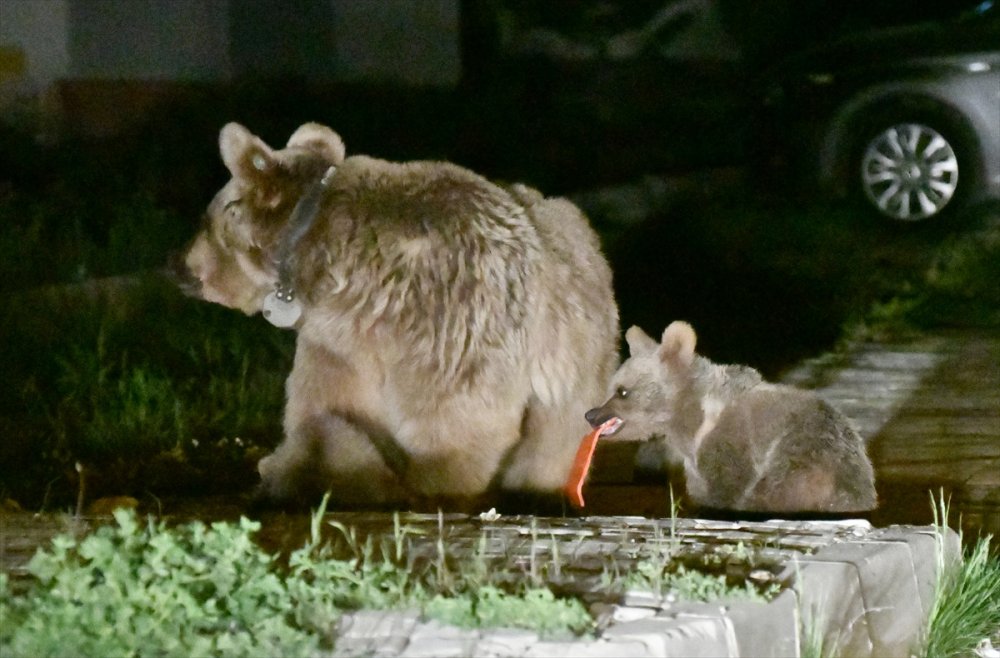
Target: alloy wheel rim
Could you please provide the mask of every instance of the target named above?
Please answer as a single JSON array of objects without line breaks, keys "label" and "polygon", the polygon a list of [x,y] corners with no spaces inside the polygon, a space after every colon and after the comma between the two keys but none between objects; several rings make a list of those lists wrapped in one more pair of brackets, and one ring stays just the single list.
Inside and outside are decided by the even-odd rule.
[{"label": "alloy wheel rim", "polygon": [[953,197],[957,188],[959,169],[957,156],[953,147],[940,133],[925,125],[913,123],[904,123],[892,126],[876,136],[865,149],[861,164],[862,187],[867,197],[883,215],[902,221],[918,221],[939,214]]}]

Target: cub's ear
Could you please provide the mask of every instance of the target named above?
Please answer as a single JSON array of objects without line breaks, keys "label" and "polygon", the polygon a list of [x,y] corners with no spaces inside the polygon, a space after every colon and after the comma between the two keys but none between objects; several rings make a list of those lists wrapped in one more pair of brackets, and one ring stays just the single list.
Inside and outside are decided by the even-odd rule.
[{"label": "cub's ear", "polygon": [[288,142],[287,146],[304,148],[321,156],[325,162],[331,165],[338,165],[342,163],[345,157],[345,146],[340,136],[328,127],[315,123],[306,123],[301,126],[293,133]]},{"label": "cub's ear", "polygon": [[277,162],[273,150],[259,138],[254,135],[242,125],[234,122],[228,124],[222,128],[219,139],[221,156],[223,161],[234,177],[250,182],[255,182],[268,175],[277,168]]},{"label": "cub's ear", "polygon": [[649,336],[638,326],[631,326],[626,332],[625,337],[629,348],[630,356],[633,356],[654,351],[658,346],[655,340]]},{"label": "cub's ear", "polygon": [[676,368],[687,368],[694,360],[696,340],[696,335],[691,325],[682,321],[673,321],[664,331],[659,349],[660,359],[668,366]]}]

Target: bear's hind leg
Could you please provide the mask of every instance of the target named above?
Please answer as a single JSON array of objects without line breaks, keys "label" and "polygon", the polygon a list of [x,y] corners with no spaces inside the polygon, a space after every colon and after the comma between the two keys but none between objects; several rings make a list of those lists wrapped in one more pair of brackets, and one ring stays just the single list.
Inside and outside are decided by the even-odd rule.
[{"label": "bear's hind leg", "polygon": [[349,421],[331,412],[312,415],[301,421],[274,453],[260,460],[258,468],[262,481],[262,493],[271,500],[282,502],[297,502],[317,497],[327,491],[331,491],[331,506],[362,507],[382,506],[404,501],[408,494],[393,469],[387,464],[373,438]]},{"label": "bear's hind leg", "polygon": [[821,465],[796,466],[792,465],[784,472],[779,471],[766,474],[745,498],[741,509],[753,511],[792,513],[805,512],[834,512],[833,505],[836,494],[835,476],[828,468]]},{"label": "bear's hind leg", "polygon": [[506,472],[502,474],[502,488],[513,491],[560,492],[565,485],[576,453],[582,439],[591,429],[584,417],[588,405],[582,402],[553,407],[543,406],[535,400],[528,408],[522,424],[522,435],[520,441],[506,458]]}]

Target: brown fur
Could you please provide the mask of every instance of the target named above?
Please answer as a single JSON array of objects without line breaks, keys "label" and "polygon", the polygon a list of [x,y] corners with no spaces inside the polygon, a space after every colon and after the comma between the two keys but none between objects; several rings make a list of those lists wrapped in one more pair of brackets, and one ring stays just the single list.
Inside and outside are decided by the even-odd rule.
[{"label": "brown fur", "polygon": [[710,508],[765,512],[853,512],[870,510],[876,506],[873,469],[860,436],[851,428],[847,419],[811,392],[764,382],[759,373],[750,367],[715,364],[695,353],[696,336],[689,324],[675,321],[666,329],[659,344],[635,326],[626,333],[631,355],[611,379],[611,396],[605,404],[588,412],[585,417],[595,426],[614,416],[624,421],[611,439],[641,441],[658,436],[674,461],[682,462],[689,496],[698,505]]},{"label": "brown fur", "polygon": [[196,238],[185,259],[205,299],[254,314],[278,281],[276,255],[293,206],[331,164],[337,167],[322,198],[318,217],[294,252],[293,284],[303,305],[293,369],[287,381],[284,443],[258,465],[267,493],[281,499],[332,486],[334,499],[349,504],[385,504],[415,497],[478,496],[493,483],[509,489],[552,491],[562,488],[580,437],[587,431],[582,412],[599,398],[616,362],[617,309],[613,299],[610,270],[587,220],[574,205],[519,185],[504,189],[465,169],[446,162],[394,163],[363,156],[344,157],[343,141],[329,128],[308,123],[295,133],[284,150],[273,150],[238,124],[228,124],[219,138],[222,156],[233,177],[209,205],[209,226]]}]

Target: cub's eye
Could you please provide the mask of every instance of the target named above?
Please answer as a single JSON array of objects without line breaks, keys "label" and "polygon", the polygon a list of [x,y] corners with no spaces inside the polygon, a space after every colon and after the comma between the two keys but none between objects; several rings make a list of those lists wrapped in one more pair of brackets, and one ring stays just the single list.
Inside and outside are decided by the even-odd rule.
[{"label": "cub's eye", "polygon": [[224,211],[229,213],[232,215],[238,215],[240,210],[238,206],[242,199],[235,199],[224,204]]},{"label": "cub's eye", "polygon": [[623,387],[618,387],[616,391],[616,396],[619,398],[624,399],[628,397],[630,392],[629,390]]}]

